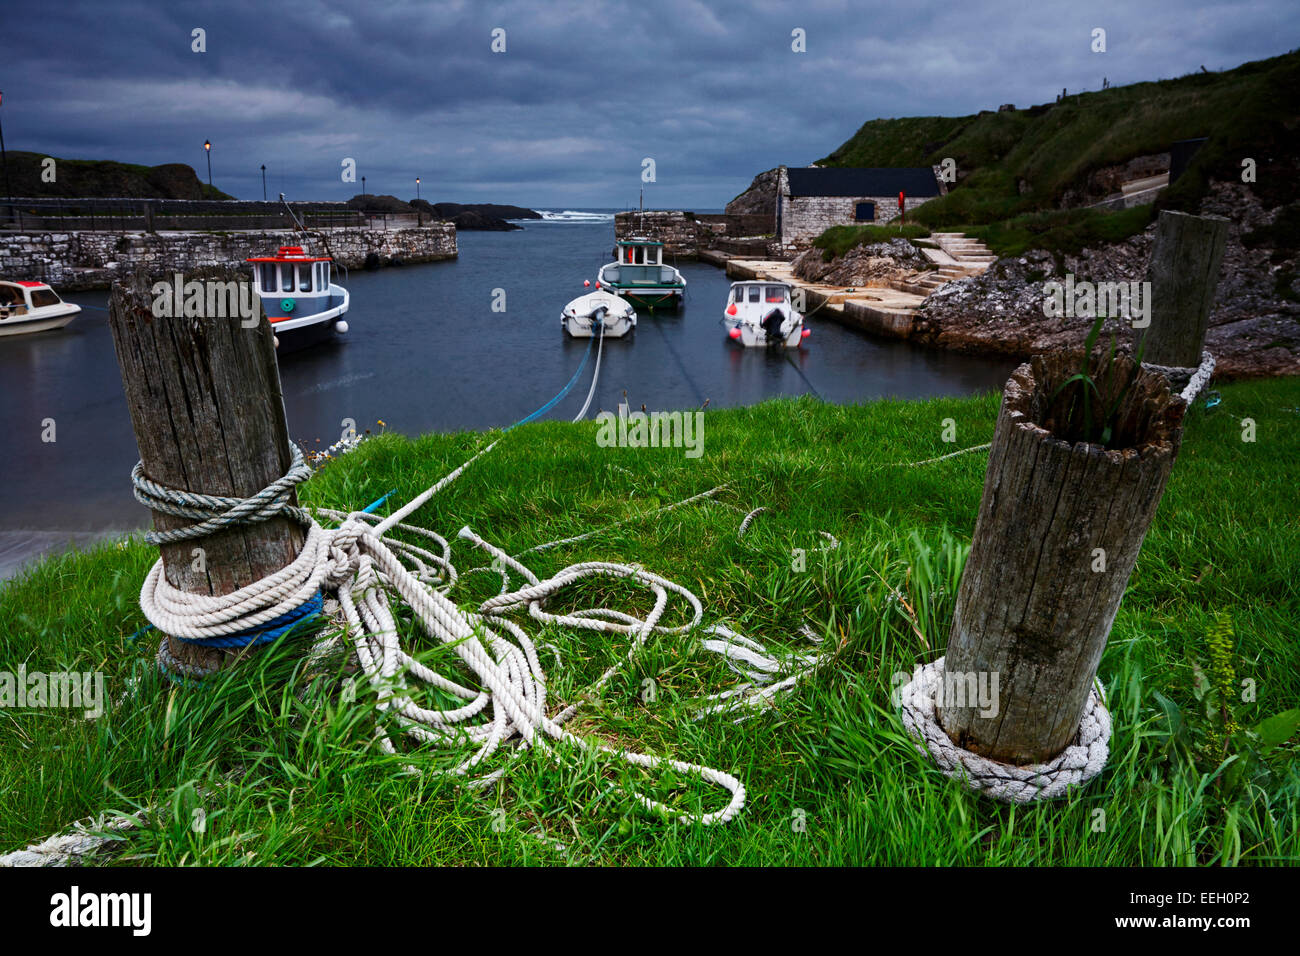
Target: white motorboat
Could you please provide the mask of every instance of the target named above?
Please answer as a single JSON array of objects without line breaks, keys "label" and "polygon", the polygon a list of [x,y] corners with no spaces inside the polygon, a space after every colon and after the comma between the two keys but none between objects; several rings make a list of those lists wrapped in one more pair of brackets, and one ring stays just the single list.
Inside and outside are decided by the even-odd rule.
[{"label": "white motorboat", "polygon": [[0,281],[0,336],[23,334],[63,328],[82,310],[79,305],[64,302],[47,283],[33,281]]},{"label": "white motorboat", "polygon": [[769,280],[752,280],[732,283],[722,321],[730,339],[746,347],[783,346],[789,348],[799,347],[810,332],[803,327],[803,316],[794,309],[791,299],[792,286],[788,283]]},{"label": "white motorboat", "polygon": [[638,315],[630,302],[598,287],[596,291],[586,293],[570,301],[562,310],[561,325],[573,338],[588,338],[594,335],[598,325],[603,327],[603,337],[621,337],[635,329]]}]

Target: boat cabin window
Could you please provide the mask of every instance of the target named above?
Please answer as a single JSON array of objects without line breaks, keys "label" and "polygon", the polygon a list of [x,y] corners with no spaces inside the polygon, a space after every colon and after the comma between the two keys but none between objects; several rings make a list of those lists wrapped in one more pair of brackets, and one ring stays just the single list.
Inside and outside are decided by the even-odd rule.
[{"label": "boat cabin window", "polygon": [[760,301],[761,291],[761,287],[756,285],[748,287],[748,301],[752,303],[757,303]]},{"label": "boat cabin window", "polygon": [[283,292],[294,292],[294,265],[285,263],[280,265],[280,287]]},{"label": "boat cabin window", "polygon": [[785,301],[786,295],[786,289],[782,286],[766,286],[766,303],[781,303]]},{"label": "boat cabin window", "polygon": [[263,291],[275,291],[277,283],[276,280],[276,268],[274,264],[270,263],[262,263],[258,265],[259,271],[258,281],[259,289]]},{"label": "boat cabin window", "polygon": [[54,305],[58,305],[61,301],[57,295],[50,289],[38,289],[32,291],[30,295],[31,306],[34,308]]},{"label": "boat cabin window", "polygon": [[20,289],[10,286],[0,286],[0,306],[14,306],[24,304],[23,296]]},{"label": "boat cabin window", "polygon": [[745,287],[739,286],[732,290],[732,300],[736,303],[744,303]]},{"label": "boat cabin window", "polygon": [[312,279],[312,268],[310,264],[303,264],[298,267],[298,288],[299,292],[311,292],[313,288]]}]

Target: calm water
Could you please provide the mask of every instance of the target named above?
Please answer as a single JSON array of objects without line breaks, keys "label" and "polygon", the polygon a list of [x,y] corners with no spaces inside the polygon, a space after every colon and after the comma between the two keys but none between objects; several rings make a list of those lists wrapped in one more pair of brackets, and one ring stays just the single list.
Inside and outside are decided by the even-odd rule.
[{"label": "calm water", "polygon": [[[460,234],[458,261],[350,273],[350,332],[337,343],[282,357],[281,370],[291,436],[322,447],[338,439],[345,417],[373,430],[378,420],[403,433],[506,426],[544,404],[568,381],[582,360],[587,343],[566,339],[559,325],[559,311],[609,257],[614,240],[612,222],[529,222],[523,232]],[[0,578],[24,557],[86,534],[147,526],[147,512],[132,499],[127,475],[138,458],[106,319],[107,292],[69,294],[85,311],[63,331],[0,339],[0,425],[9,440],[0,467],[5,493],[0,500]],[[721,270],[705,264],[684,263],[689,290],[684,310],[651,318],[644,313],[633,337],[606,341],[597,394],[588,416],[616,407],[625,389],[633,406],[661,409],[747,405],[775,395],[816,394],[829,402],[848,403],[884,396],[913,397],[967,394],[1001,386],[1015,363],[950,354],[872,338],[812,317],[806,346],[792,355],[740,349],[728,343],[718,322],[729,282]],[[565,421],[580,409],[590,383],[590,364],[572,392],[545,417]],[[43,419],[55,419],[56,442],[42,442]],[[506,312],[491,311],[495,288],[506,290]]]}]

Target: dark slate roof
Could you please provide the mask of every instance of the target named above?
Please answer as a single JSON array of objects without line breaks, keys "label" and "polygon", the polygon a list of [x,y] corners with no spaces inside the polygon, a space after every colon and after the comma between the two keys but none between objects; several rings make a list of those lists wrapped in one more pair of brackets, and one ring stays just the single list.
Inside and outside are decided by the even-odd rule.
[{"label": "dark slate roof", "polygon": [[788,168],[790,196],[806,196],[875,197],[896,196],[901,190],[909,197],[932,197],[940,194],[934,171],[927,167],[907,168]]}]

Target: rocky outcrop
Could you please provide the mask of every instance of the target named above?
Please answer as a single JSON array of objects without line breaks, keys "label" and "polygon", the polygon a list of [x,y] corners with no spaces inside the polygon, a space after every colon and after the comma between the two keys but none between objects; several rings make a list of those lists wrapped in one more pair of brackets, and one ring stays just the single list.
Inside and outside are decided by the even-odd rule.
[{"label": "rocky outcrop", "polygon": [[[80,160],[55,158],[40,153],[10,150],[7,154],[9,185],[13,196],[40,198],[151,198],[187,200],[234,198],[201,182],[193,167],[178,163],[164,164],[152,167],[104,160]],[[44,172],[48,169],[53,172],[53,182]],[[44,161],[54,158],[52,167]]]},{"label": "rocky outcrop", "polygon": [[761,173],[755,176],[749,187],[726,205],[724,213],[734,215],[761,215],[774,220],[776,211],[779,177],[779,167]]},{"label": "rocky outcrop", "polygon": [[[997,261],[984,275],[950,282],[930,295],[918,313],[912,337],[933,346],[968,352],[998,353],[1024,357],[1043,351],[1082,346],[1093,320],[1088,318],[1048,318],[1043,314],[1044,282],[1069,274],[1096,282],[1144,281],[1155,233],[1155,225],[1123,242],[1057,259],[1043,250]],[[1229,378],[1300,374],[1300,290],[1296,249],[1249,240],[1274,222],[1282,210],[1264,210],[1249,189],[1236,183],[1217,183],[1200,206],[1203,214],[1231,215],[1228,239],[1206,340],[1217,361],[1216,377]],[[1126,323],[1108,319],[1103,333],[1120,332],[1121,343],[1130,335]]]},{"label": "rocky outcrop", "polygon": [[906,239],[896,238],[885,242],[862,244],[853,247],[844,255],[827,261],[822,250],[814,247],[799,255],[792,263],[793,274],[800,279],[821,284],[854,287],[888,284],[918,270],[928,268],[928,259]]}]

